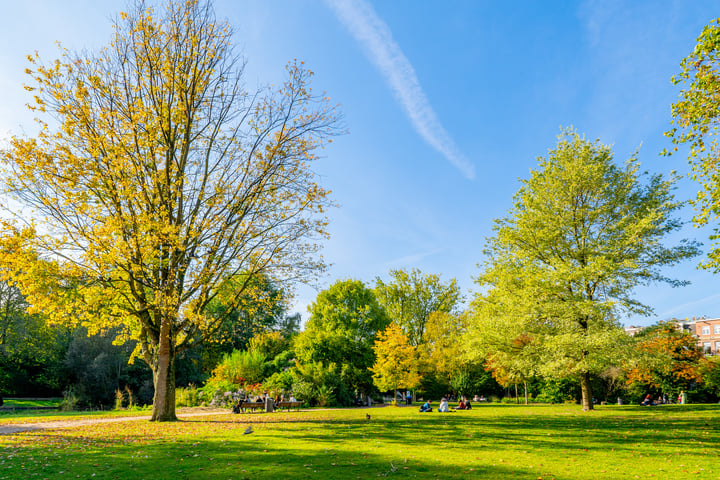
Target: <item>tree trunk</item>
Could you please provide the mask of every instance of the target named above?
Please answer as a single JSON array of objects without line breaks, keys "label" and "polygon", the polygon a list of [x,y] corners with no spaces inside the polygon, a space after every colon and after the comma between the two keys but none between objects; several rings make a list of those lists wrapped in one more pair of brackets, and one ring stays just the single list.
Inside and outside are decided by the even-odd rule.
[{"label": "tree trunk", "polygon": [[591,390],[590,379],[590,373],[583,373],[580,377],[582,397],[582,407],[583,411],[593,410],[592,394]]},{"label": "tree trunk", "polygon": [[170,334],[170,319],[164,319],[162,323],[156,360],[153,366],[154,393],[152,417],[150,421],[177,421],[175,410],[175,375],[174,364],[175,350],[173,344],[173,340]]},{"label": "tree trunk", "polygon": [[528,392],[527,383],[525,380],[524,385],[524,391],[525,401],[525,405],[528,405],[529,403]]},{"label": "tree trunk", "polygon": [[518,389],[517,382],[514,386],[515,390],[515,394],[516,404],[519,404],[519,400]]}]

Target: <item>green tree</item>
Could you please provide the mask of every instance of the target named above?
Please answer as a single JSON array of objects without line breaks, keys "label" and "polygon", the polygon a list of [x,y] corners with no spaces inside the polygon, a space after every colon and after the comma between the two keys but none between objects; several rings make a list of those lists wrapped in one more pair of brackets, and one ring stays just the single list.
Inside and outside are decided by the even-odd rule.
[{"label": "green tree", "polygon": [[[697,213],[693,220],[698,227],[710,223],[717,224],[720,214],[720,169],[718,163],[720,152],[718,141],[720,130],[720,19],[715,19],[705,26],[692,53],[681,62],[682,71],[672,78],[673,83],[685,85],[686,89],[681,91],[679,101],[672,105],[672,111],[674,127],[666,133],[675,145],[674,149],[666,154],[677,151],[679,145],[688,144],[690,149],[688,159],[692,169],[692,176],[701,186],[694,203]],[[720,269],[720,246],[717,242],[720,238],[720,228],[716,226],[710,238],[714,242],[706,260],[700,265],[717,273]]]},{"label": "green tree", "polygon": [[147,385],[150,371],[144,361],[138,360],[129,365],[129,361],[137,341],[130,341],[120,345],[113,344],[117,333],[112,330],[89,336],[86,328],[80,326],[74,330],[71,341],[64,357],[65,385],[72,387],[80,405],[86,407],[110,406],[114,403],[116,391],[129,387],[140,404],[149,404],[152,400],[152,385]]},{"label": "green tree", "polygon": [[29,306],[18,288],[6,282],[0,282],[0,395],[39,396],[58,395],[66,384],[67,379],[64,374],[63,361],[70,342],[71,332],[69,328],[58,326],[49,326],[42,314],[31,314],[26,310]]},{"label": "green tree", "polygon": [[495,220],[494,236],[488,240],[483,270],[477,281],[485,290],[476,301],[487,304],[479,312],[490,311],[480,322],[503,321],[494,328],[516,323],[513,332],[525,335],[529,343],[523,348],[537,355],[539,373],[552,377],[574,377],[580,380],[583,408],[592,410],[590,377],[617,361],[625,335],[615,318],[621,312],[646,314],[652,310],[633,298],[634,287],[655,282],[667,282],[674,286],[685,284],[666,277],[660,269],[698,254],[697,244],[683,240],[676,246],[664,246],[665,236],[681,227],[681,222],[672,215],[683,205],[672,196],[673,181],[658,175],[641,174],[634,155],[622,167],[615,164],[609,147],[587,141],[572,131],[564,131],[557,145],[522,184],[506,217]]},{"label": "green tree", "polygon": [[348,390],[369,393],[372,389],[372,378],[368,368],[373,365],[375,359],[372,348],[377,334],[389,324],[389,320],[383,308],[379,305],[373,291],[357,280],[340,280],[319,294],[314,303],[309,308],[311,315],[306,324],[305,329],[295,340],[294,347],[299,362],[303,364],[318,362],[327,367],[335,364]]},{"label": "green tree", "polygon": [[[317,152],[337,130],[338,112],[310,88],[311,73],[299,63],[290,63],[286,80],[279,87],[247,91],[243,77],[245,61],[232,49],[232,27],[216,18],[209,0],[170,0],[156,11],[144,2],[135,2],[133,11],[121,13],[115,22],[115,35],[107,47],[95,53],[64,51],[59,61],[45,65],[37,56],[29,56],[35,103],[31,107],[40,118],[37,137],[14,137],[3,154],[5,193],[36,214],[37,230],[18,221],[7,224],[0,263],[10,271],[31,304],[57,321],[78,321],[97,331],[124,324],[124,337],[139,340],[138,352],[152,368],[155,390],[152,421],[175,420],[175,361],[177,353],[213,337],[224,318],[207,315],[207,306],[219,295],[228,292],[221,302],[229,308],[237,304],[253,277],[266,272],[274,278],[309,280],[323,267],[318,241],[327,235],[324,211],[329,205],[328,191],[319,186],[312,168]],[[227,290],[222,285],[242,272],[246,281]]]},{"label": "green tree", "polygon": [[399,388],[412,389],[419,385],[421,377],[419,371],[417,348],[410,343],[408,338],[399,326],[394,321],[384,331],[380,332],[373,348],[376,359],[374,364],[370,369],[373,373],[373,381],[380,391],[394,390],[394,399],[398,398],[397,392]]},{"label": "green tree", "polygon": [[410,273],[402,269],[390,271],[391,283],[386,283],[377,277],[375,291],[379,301],[386,309],[391,319],[401,327],[408,337],[412,345],[418,346],[422,343],[427,322],[433,312],[457,313],[458,308],[463,299],[455,278],[451,279],[447,284],[441,282],[439,274],[423,274],[417,269],[413,269]]},{"label": "green tree", "polygon": [[705,387],[708,391],[718,397],[720,397],[720,357],[716,356],[711,356],[703,359],[700,363],[700,374]]},{"label": "green tree", "polygon": [[[475,312],[475,319],[465,340],[468,356],[477,361],[483,361],[497,382],[504,387],[521,384],[524,388],[526,404],[528,400],[527,382],[541,375],[540,368],[542,357],[538,335],[527,333],[531,330],[524,322],[519,321],[522,317],[522,307],[513,303],[506,304],[498,298],[500,292],[494,290],[491,294],[479,297],[473,304],[481,310]],[[517,313],[510,309],[519,307]]]}]

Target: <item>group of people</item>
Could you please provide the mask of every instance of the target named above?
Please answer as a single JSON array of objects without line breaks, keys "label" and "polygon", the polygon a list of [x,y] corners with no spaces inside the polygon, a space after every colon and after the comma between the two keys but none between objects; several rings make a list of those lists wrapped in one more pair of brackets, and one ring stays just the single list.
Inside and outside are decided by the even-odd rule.
[{"label": "group of people", "polygon": [[[448,412],[458,410],[468,410],[472,408],[471,402],[464,397],[461,397],[459,401],[458,406],[454,408],[450,407],[447,398],[443,397],[440,402],[438,409],[438,412]],[[432,408],[430,405],[430,400],[427,400],[420,408],[419,412],[432,412]]]},{"label": "group of people", "polygon": [[[649,393],[641,402],[641,406],[651,406],[671,403],[670,399],[669,399],[667,394],[663,394],[658,396],[655,401]],[[687,394],[683,391],[681,391],[677,399],[677,404],[682,405],[687,403]]]},{"label": "group of people", "polygon": [[[266,412],[273,412],[275,407],[281,402],[286,401],[284,395],[278,394],[274,398],[266,393],[254,397],[240,398],[235,404],[232,409],[233,413],[245,412],[246,404],[252,403],[255,404],[262,403]],[[292,402],[298,401],[291,395],[287,401]]]}]

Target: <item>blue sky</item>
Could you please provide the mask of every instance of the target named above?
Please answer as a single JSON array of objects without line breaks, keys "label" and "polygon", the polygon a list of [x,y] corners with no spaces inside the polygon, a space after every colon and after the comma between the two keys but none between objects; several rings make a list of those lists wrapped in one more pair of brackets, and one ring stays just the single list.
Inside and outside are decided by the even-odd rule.
[{"label": "blue sky", "polygon": [[[669,80],[693,47],[702,27],[720,14],[716,1],[483,1],[417,1],[225,0],[215,2],[218,17],[227,18],[236,29],[236,43],[248,61],[247,86],[281,82],[285,64],[297,57],[316,73],[313,87],[340,103],[349,132],[327,148],[315,168],[340,207],[330,211],[331,239],[325,243],[324,257],[332,266],[321,284],[326,286],[337,279],[354,278],[373,284],[376,276],[387,279],[389,269],[404,268],[439,274],[446,280],[455,277],[469,297],[493,219],[504,215],[520,182],[554,144],[561,127],[572,126],[579,132],[613,146],[617,161],[623,161],[637,149],[644,168],[652,172],[687,171],[683,155],[667,158],[658,155],[669,143],[662,133],[669,128],[670,106],[680,92]],[[110,17],[124,8],[125,2],[103,0],[19,1],[3,6],[0,25],[0,139],[23,129],[32,132],[32,117],[25,109],[25,56],[37,50],[46,61],[56,58],[55,40],[72,49],[98,49],[111,38]],[[655,317],[622,318],[624,324],[646,325],[669,317],[720,316],[720,294],[715,287],[718,278],[696,268],[697,260],[667,270],[669,275],[693,282],[683,289],[657,285],[637,290],[637,298],[655,309]],[[303,313],[316,296],[314,289],[300,287],[294,307]],[[688,227],[673,239],[695,238],[707,244],[708,231]],[[682,199],[693,196],[697,186],[683,179],[676,194]]]}]

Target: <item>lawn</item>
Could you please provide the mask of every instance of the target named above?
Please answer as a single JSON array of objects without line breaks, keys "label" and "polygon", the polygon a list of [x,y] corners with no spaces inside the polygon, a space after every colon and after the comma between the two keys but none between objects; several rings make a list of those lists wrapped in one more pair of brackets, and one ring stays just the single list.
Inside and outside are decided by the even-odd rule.
[{"label": "lawn", "polygon": [[[293,479],[297,478],[346,479],[389,477],[407,478],[574,479],[673,478],[720,479],[720,405],[663,406],[648,408],[629,406],[604,406],[585,414],[576,406],[542,406],[484,405],[465,412],[419,414],[416,408],[401,407],[209,416],[197,417],[174,423],[127,422],[86,426],[63,430],[30,432],[0,437],[0,479],[87,479]],[[255,433],[242,435],[249,424]]]},{"label": "lawn", "polygon": [[60,404],[62,400],[61,398],[41,399],[27,399],[5,398],[3,405],[6,408],[26,408],[49,407],[57,408]]}]

